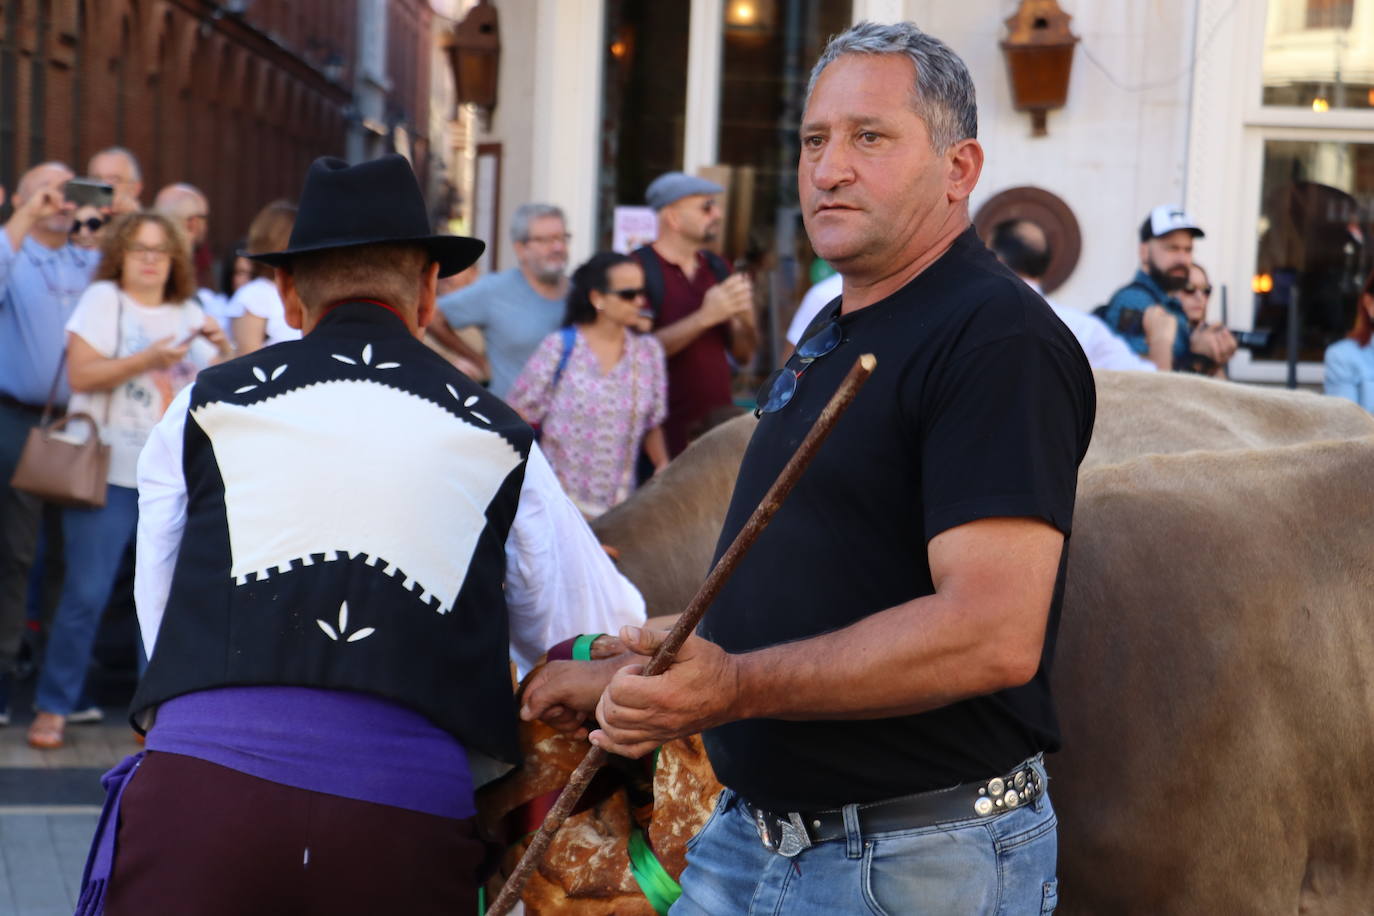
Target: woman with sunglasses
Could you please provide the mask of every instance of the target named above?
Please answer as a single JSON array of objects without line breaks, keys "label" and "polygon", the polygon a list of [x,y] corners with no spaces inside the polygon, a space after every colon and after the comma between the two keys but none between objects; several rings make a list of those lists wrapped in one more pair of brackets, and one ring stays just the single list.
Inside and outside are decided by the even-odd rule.
[{"label": "woman with sunglasses", "polygon": [[[95,280],[83,294],[67,324],[66,368],[72,391],[68,413],[86,413],[97,421],[99,435],[111,447],[105,506],[98,509],[64,508],[62,523],[66,575],[48,637],[48,645],[35,700],[38,713],[27,735],[30,746],[44,750],[62,747],[66,718],[78,704],[98,624],[126,549],[134,535],[138,513],[136,465],[145,441],[175,395],[203,368],[232,355],[226,335],[195,301],[195,279],[187,248],[176,225],[159,213],[141,212],[119,218],[106,230]],[[91,435],[82,423],[67,428],[79,435]]]},{"label": "woman with sunglasses", "polygon": [[590,519],[626,499],[633,488],[635,467],[641,445],[657,471],[669,461],[661,424],[666,414],[666,369],[664,351],[654,336],[638,333],[646,302],[643,270],[633,258],[613,252],[598,253],[572,274],[564,328],[546,337],[535,350],[511,389],[508,401],[526,420],[542,429],[540,443],[568,495]]},{"label": "woman with sunglasses", "polygon": [[74,214],[74,219],[69,236],[70,242],[78,247],[91,250],[98,249],[101,243],[100,233],[107,221],[98,208],[87,205],[77,209]]},{"label": "woman with sunglasses", "polygon": [[1235,338],[1223,325],[1206,325],[1207,306],[1213,289],[1205,269],[1197,263],[1190,265],[1187,284],[1177,294],[1187,320],[1190,337],[1190,350],[1187,361],[1181,365],[1182,370],[1223,378],[1227,375],[1225,367],[1237,349]]},{"label": "woman with sunglasses", "polygon": [[1370,273],[1358,298],[1353,328],[1345,338],[1332,344],[1326,349],[1324,361],[1324,389],[1326,394],[1347,398],[1359,404],[1368,411],[1374,412],[1374,349],[1371,345],[1371,338],[1374,334],[1374,272]]}]

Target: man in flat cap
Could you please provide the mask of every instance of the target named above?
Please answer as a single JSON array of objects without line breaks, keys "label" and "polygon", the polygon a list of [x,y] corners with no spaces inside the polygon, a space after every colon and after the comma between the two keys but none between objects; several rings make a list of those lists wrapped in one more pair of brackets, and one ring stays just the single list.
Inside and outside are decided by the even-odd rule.
[{"label": "man in flat cap", "polygon": [[134,723],[147,734],[146,750],[106,776],[110,797],[83,884],[82,913],[472,913],[487,849],[474,831],[474,788],[519,760],[508,659],[526,672],[547,646],[582,632],[605,632],[643,616],[642,599],[610,564],[517,415],[417,340],[435,310],[436,278],[463,270],[482,252],[482,241],[429,234],[421,190],[404,158],[390,156],[354,166],[326,157],[310,166],[288,249],[249,255],[275,267],[288,321],[305,334],[205,372],[173,402],[141,457],[136,598],[149,667],[133,701]]},{"label": "man in flat cap", "polygon": [[655,179],[646,190],[646,203],[658,213],[658,239],[633,253],[645,270],[646,288],[654,315],[653,328],[668,357],[668,414],[663,426],[670,456],[680,454],[711,412],[732,405],[732,366],[750,361],[759,340],[754,320],[752,284],[746,274],[731,275],[728,264],[706,247],[716,240],[722,222],[717,197],[724,189],[708,180],[672,171]]}]

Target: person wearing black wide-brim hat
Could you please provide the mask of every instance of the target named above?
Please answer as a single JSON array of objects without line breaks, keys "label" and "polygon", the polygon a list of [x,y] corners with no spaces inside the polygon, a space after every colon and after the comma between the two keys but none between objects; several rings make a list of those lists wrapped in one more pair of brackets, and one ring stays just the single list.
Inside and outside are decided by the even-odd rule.
[{"label": "person wearing black wide-brim hat", "polygon": [[149,665],[133,701],[134,727],[146,733],[146,751],[124,762],[104,780],[110,797],[83,881],[81,913],[439,913],[472,912],[488,851],[474,829],[474,788],[519,761],[509,662],[524,673],[553,642],[643,621],[643,600],[612,566],[516,414],[417,340],[434,309],[436,277],[460,271],[482,253],[482,241],[428,233],[421,190],[404,158],[391,156],[357,165],[321,158],[309,170],[290,244],[283,251],[246,253],[275,266],[287,316],[304,338],[270,346],[201,374],[171,405],[139,462],[140,518],[136,597]]}]

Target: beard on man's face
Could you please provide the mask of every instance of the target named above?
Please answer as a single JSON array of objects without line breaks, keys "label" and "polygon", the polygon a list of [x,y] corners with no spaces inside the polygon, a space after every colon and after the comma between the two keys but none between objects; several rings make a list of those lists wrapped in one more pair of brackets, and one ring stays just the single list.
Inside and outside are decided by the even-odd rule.
[{"label": "beard on man's face", "polygon": [[1171,293],[1179,291],[1187,285],[1190,267],[1185,264],[1176,266],[1168,271],[1162,271],[1152,257],[1148,257],[1148,272],[1150,277],[1163,291]]}]

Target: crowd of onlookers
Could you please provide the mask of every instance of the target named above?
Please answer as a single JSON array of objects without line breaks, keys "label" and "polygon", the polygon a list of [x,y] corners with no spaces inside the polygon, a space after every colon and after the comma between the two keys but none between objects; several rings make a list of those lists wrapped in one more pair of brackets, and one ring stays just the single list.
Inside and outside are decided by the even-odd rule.
[{"label": "crowd of onlookers", "polygon": [[[109,200],[71,200],[64,189],[75,174],[64,163],[43,163],[24,174],[13,192],[13,213],[0,238],[0,725],[8,724],[10,683],[31,617],[50,617],[29,742],[40,749],[62,746],[66,723],[99,721],[100,710],[82,690],[97,630],[117,582],[127,583],[137,519],[136,462],[150,431],[172,399],[207,365],[301,335],[287,320],[271,268],[237,254],[286,249],[297,211],[288,200],[266,204],[217,267],[208,247],[209,199],[188,183],[167,185],[144,210],[140,167],[130,151],[112,147],[91,158],[86,175],[109,188]],[[532,425],[566,492],[590,519],[617,505],[707,428],[736,413],[735,375],[753,359],[759,340],[752,280],[714,253],[722,222],[719,185],[675,171],[658,177],[645,193],[657,216],[657,238],[631,253],[599,252],[569,274],[567,222],[559,207],[533,202],[516,209],[510,231],[516,266],[476,278],[474,268],[443,287],[426,342],[504,399]],[[1209,320],[1210,279],[1191,254],[1202,229],[1177,206],[1152,209],[1139,229],[1139,270],[1093,314],[1060,306],[1041,287],[1054,259],[1045,231],[1030,219],[1008,220],[994,227],[987,242],[1002,262],[1045,300],[1076,336],[1093,368],[1225,375],[1238,343],[1230,330]],[[57,508],[7,485],[31,431],[65,413],[71,417],[62,434],[80,440],[94,423],[110,450],[107,497],[101,508]],[[1374,281],[1372,275],[1362,290],[1354,330],[1326,352],[1326,390],[1374,410]],[[784,358],[839,306],[842,278],[833,272],[811,286],[789,323]]]}]

